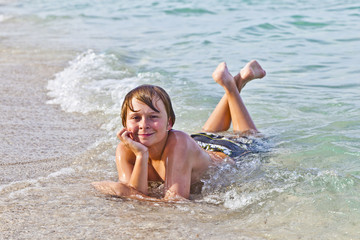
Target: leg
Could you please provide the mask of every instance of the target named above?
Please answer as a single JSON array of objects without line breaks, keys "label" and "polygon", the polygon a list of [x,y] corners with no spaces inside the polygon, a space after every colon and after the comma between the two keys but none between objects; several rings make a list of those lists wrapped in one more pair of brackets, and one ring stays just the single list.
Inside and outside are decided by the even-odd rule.
[{"label": "leg", "polygon": [[220,64],[214,72],[213,75],[214,80],[224,87],[226,92],[225,94],[203,127],[203,130],[211,132],[224,131],[228,130],[232,119],[234,130],[237,131],[257,130],[239,94],[246,83],[254,79],[264,77],[266,73],[256,61],[250,61],[240,72],[240,73],[233,78],[230,73],[229,73],[225,63]]},{"label": "leg", "polygon": [[226,94],[225,94],[220,101],[206,122],[202,128],[204,131],[211,132],[219,132],[228,130],[230,126],[231,122],[231,116],[227,98]]}]

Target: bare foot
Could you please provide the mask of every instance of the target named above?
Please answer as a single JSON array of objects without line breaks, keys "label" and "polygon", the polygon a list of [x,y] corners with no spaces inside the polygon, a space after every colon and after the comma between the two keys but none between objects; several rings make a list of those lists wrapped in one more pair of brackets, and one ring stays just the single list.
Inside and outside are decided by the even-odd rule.
[{"label": "bare foot", "polygon": [[235,81],[233,77],[229,72],[227,66],[225,62],[223,62],[219,64],[213,73],[212,76],[215,81],[226,89],[230,89],[234,87],[236,87]]},{"label": "bare foot", "polygon": [[237,84],[239,91],[250,81],[254,79],[263,78],[266,74],[265,70],[263,70],[259,63],[255,60],[253,60],[248,63],[245,66],[240,72],[239,74],[235,76],[235,80]]}]

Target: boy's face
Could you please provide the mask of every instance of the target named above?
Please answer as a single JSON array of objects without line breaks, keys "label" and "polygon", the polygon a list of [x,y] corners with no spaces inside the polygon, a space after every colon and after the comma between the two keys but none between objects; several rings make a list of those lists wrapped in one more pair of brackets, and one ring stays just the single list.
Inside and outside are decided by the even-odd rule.
[{"label": "boy's face", "polygon": [[135,112],[131,111],[129,108],[127,109],[126,126],[127,131],[131,132],[132,139],[143,144],[148,147],[158,143],[165,140],[167,136],[167,132],[172,128],[168,117],[166,111],[164,103],[159,99],[153,99],[153,105],[160,112],[156,112],[144,103],[138,100],[133,98],[132,101],[132,105]]}]

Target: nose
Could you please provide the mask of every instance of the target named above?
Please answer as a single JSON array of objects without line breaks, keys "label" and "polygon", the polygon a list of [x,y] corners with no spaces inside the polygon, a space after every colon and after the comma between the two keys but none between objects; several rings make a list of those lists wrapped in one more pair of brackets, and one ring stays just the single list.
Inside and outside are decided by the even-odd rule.
[{"label": "nose", "polygon": [[140,122],[139,126],[141,130],[142,129],[148,129],[149,128],[148,121],[146,118],[143,118]]}]

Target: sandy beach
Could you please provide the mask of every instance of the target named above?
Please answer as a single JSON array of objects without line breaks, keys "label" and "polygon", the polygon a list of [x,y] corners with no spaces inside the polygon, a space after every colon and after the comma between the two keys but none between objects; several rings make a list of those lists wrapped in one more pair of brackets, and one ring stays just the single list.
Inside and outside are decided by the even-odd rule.
[{"label": "sandy beach", "polygon": [[1,130],[0,153],[0,183],[3,184],[46,176],[51,173],[67,166],[75,156],[83,152],[101,132],[94,117],[85,117],[79,114],[71,114],[63,112],[58,106],[46,104],[47,99],[46,88],[47,81],[52,78],[54,74],[62,69],[71,57],[64,52],[54,52],[37,49],[28,50],[2,47],[0,51],[0,77],[1,81],[0,90],[0,125]]}]

